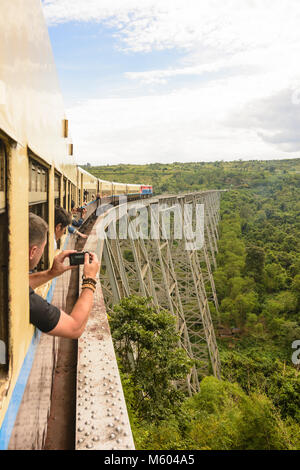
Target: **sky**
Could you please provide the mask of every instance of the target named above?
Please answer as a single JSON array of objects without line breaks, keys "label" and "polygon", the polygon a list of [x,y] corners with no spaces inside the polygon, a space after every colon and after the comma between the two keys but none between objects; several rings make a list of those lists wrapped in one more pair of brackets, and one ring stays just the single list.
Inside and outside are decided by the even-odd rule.
[{"label": "sky", "polygon": [[42,0],[74,145],[74,152],[80,164],[100,165],[126,163],[139,164],[163,162],[219,161],[300,158],[300,0]]}]

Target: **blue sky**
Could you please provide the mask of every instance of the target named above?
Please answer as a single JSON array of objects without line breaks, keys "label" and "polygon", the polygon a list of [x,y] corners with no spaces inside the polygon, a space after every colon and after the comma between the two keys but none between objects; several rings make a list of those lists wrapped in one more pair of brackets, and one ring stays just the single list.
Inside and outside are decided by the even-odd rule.
[{"label": "blue sky", "polygon": [[116,30],[98,23],[80,22],[71,22],[59,24],[49,28],[49,33],[57,67],[61,86],[66,106],[71,106],[81,100],[97,98],[107,98],[117,96],[136,96],[141,93],[138,87],[123,74],[144,71],[150,71],[156,68],[168,67],[178,60],[183,53],[174,49],[170,50],[154,51],[150,54],[146,52],[119,51],[120,43],[114,36]]},{"label": "blue sky", "polygon": [[218,160],[292,158],[300,156],[300,66],[299,59],[300,37],[300,6],[298,0],[222,0],[150,0],[44,0],[43,5],[68,116],[77,158],[80,163],[104,164]]}]

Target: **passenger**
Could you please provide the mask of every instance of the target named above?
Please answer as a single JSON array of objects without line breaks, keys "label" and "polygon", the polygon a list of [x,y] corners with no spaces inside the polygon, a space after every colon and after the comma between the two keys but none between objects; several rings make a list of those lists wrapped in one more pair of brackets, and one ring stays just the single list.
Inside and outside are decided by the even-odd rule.
[{"label": "passenger", "polygon": [[70,225],[72,222],[72,218],[71,214],[67,212],[64,208],[60,207],[56,207],[55,210],[55,250],[57,249],[57,241],[66,233],[66,229],[68,226],[68,230],[70,234],[78,235],[82,238],[86,239],[87,237],[88,236],[80,232]]},{"label": "passenger", "polygon": [[71,204],[71,212],[73,216],[75,216],[79,213],[77,212],[80,212],[80,208],[76,208],[75,205],[75,203],[72,199]]},{"label": "passenger", "polygon": [[73,207],[72,213],[74,216],[74,218],[72,220],[72,225],[76,227],[80,227],[83,224],[87,211],[85,207],[81,207],[76,209],[74,208]]},{"label": "passenger", "polygon": [[99,207],[101,203],[101,199],[99,191],[96,195],[97,208],[99,208]]},{"label": "passenger", "polygon": [[72,214],[76,214],[76,213],[81,211],[84,207],[85,210],[86,206],[86,203],[83,204],[83,206],[77,208],[75,207],[75,203],[72,199],[71,204],[71,210]]},{"label": "passenger", "polygon": [[[63,264],[65,260],[75,250],[68,250],[61,253],[55,257],[51,269],[29,275],[30,322],[40,330],[45,333],[54,336],[76,339],[80,337],[84,331],[93,303],[93,298],[96,282],[96,277],[100,267],[96,254],[90,253],[91,259],[87,253],[85,256],[85,261],[83,271],[85,279],[89,279],[89,284],[83,285],[81,293],[70,315],[51,304],[35,293],[34,289],[69,270],[76,269],[76,266],[68,266]],[[47,238],[48,226],[43,219],[34,214],[29,213],[29,266],[31,271],[36,267],[40,260],[47,242]]]}]

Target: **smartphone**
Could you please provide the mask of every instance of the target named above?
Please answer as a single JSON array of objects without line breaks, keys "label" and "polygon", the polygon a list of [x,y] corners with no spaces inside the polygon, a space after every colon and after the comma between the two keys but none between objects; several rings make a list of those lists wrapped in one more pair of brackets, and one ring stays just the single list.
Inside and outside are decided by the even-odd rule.
[{"label": "smartphone", "polygon": [[[73,266],[85,264],[84,263],[85,254],[88,253],[89,255],[89,252],[76,252],[78,253],[73,253],[69,255],[70,265]],[[91,260],[91,257],[90,258]]]}]

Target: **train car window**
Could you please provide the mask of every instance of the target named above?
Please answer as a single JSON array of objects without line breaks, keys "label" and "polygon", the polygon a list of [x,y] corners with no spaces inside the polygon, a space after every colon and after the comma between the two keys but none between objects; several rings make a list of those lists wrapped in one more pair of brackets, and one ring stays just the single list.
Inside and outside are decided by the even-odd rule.
[{"label": "train car window", "polygon": [[75,205],[76,203],[76,189],[75,185],[72,184],[71,187],[71,200],[74,201]]},{"label": "train car window", "polygon": [[[43,203],[39,204],[29,205],[29,211],[37,215],[42,218],[48,223],[48,204],[47,203]],[[48,269],[48,254],[47,245],[42,256],[42,257],[38,265],[35,270],[36,271],[42,271]]]},{"label": "train car window", "polygon": [[63,180],[63,206],[66,210],[67,208],[66,204],[67,202],[66,198],[67,186],[67,181],[65,177]]},{"label": "train car window", "polygon": [[[34,213],[44,219],[48,224],[48,169],[44,166],[38,161],[31,157],[29,159],[29,171],[30,175],[29,180],[29,211]],[[38,271],[46,270],[48,267],[48,251],[46,248],[42,257],[36,269]]]},{"label": "train car window", "polygon": [[68,211],[70,210],[71,204],[71,184],[72,183],[68,182],[68,203],[66,209]]},{"label": "train car window", "polygon": [[29,171],[30,175],[29,182],[29,204],[38,204],[43,203],[47,201],[48,183],[48,169],[44,167],[38,162],[29,157]]},{"label": "train car window", "polygon": [[6,376],[8,369],[8,292],[8,220],[6,208],[6,154],[5,147],[2,141],[0,139],[0,185],[1,201],[0,224],[0,255],[1,259],[0,264],[0,379]]},{"label": "train car window", "polygon": [[81,200],[83,203],[84,199],[84,195],[83,180],[83,174],[81,174],[80,177],[80,193],[81,197],[80,195],[79,205],[81,205]]},{"label": "train car window", "polygon": [[96,196],[96,191],[94,190],[89,190],[88,193],[88,201],[92,201],[94,195],[94,199]]},{"label": "train car window", "polygon": [[54,189],[55,205],[57,207],[61,206],[60,205],[60,201],[61,183],[61,177],[59,174],[55,173]]},{"label": "train car window", "polygon": [[2,142],[0,140],[0,213],[1,213],[5,212],[6,208],[5,192],[6,186],[6,157],[5,148]]}]

